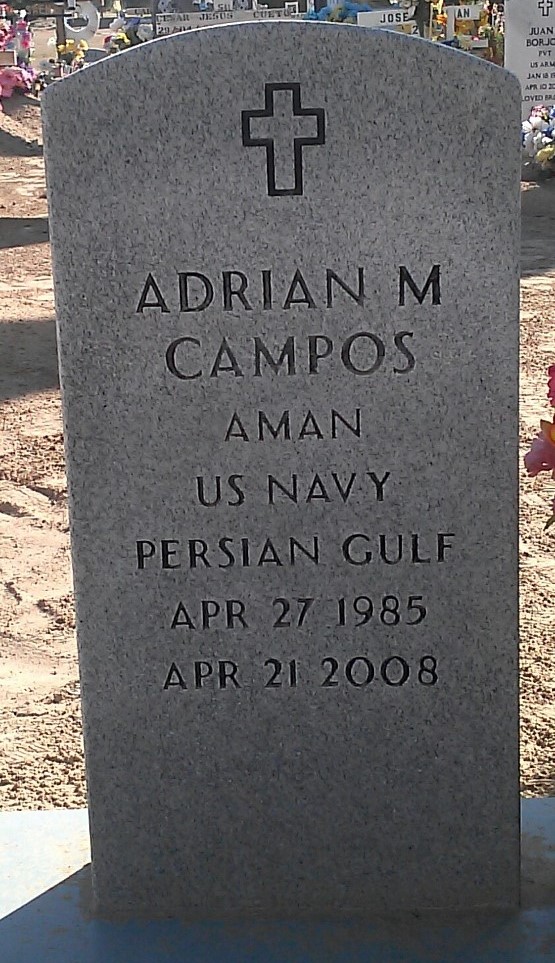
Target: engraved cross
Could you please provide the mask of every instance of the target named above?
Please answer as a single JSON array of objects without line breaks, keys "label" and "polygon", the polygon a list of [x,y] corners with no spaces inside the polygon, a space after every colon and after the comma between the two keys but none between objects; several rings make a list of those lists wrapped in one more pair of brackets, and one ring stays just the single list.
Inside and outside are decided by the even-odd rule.
[{"label": "engraved cross", "polygon": [[[267,188],[269,196],[294,196],[303,194],[303,147],[325,145],[325,112],[323,108],[307,108],[301,106],[301,88],[299,83],[267,83],[265,87],[265,105],[263,109],[242,111],[242,142],[245,147],[264,147],[266,152]],[[301,136],[295,136],[291,129],[292,120],[298,130],[302,122]],[[263,120],[268,118],[272,120],[273,135],[268,136],[268,125]],[[307,122],[315,133],[311,136],[306,136]],[[291,159],[291,137],[293,141],[293,155]],[[258,129],[253,132],[253,124]]]},{"label": "engraved cross", "polygon": [[548,17],[550,12],[554,5],[553,0],[539,0],[538,7],[541,11],[543,16]]}]

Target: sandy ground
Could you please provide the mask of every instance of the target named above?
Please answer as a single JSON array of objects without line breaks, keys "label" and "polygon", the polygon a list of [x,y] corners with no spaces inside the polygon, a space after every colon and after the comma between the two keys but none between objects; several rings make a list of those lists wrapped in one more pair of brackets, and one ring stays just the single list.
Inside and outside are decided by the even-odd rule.
[{"label": "sandy ground", "polygon": [[13,100],[5,105],[14,116],[0,115],[0,540],[0,624],[3,633],[0,654],[0,809],[84,806],[85,802],[78,681],[72,601],[62,432],[56,361],[55,334],[43,160],[42,156],[39,107]]},{"label": "sandy ground", "polygon": [[[0,116],[0,455],[0,625],[3,633],[0,654],[0,809],[79,807],[86,803],[72,594],[61,418],[57,375],[53,303],[45,192],[38,106],[21,98],[7,103],[7,112]],[[555,674],[554,617],[555,535],[543,532],[555,483],[529,481],[523,469],[521,478],[522,626],[521,662],[522,714],[522,792],[527,795],[555,795]],[[555,183],[523,188],[522,378],[521,427],[523,453],[538,428],[540,414],[550,412],[545,402],[547,365],[555,362],[552,314],[555,288]]]}]

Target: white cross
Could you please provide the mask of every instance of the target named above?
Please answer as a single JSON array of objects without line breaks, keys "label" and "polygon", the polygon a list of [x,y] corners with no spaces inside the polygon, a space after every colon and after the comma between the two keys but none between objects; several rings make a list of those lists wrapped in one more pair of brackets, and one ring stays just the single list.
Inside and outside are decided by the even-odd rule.
[{"label": "white cross", "polygon": [[538,7],[541,11],[543,16],[548,17],[550,12],[554,5],[553,0],[539,0]]}]

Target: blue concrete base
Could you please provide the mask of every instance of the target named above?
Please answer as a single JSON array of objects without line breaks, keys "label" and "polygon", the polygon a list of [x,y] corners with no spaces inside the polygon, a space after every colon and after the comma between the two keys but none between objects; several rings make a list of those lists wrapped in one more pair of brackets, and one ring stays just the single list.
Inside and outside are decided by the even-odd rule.
[{"label": "blue concrete base", "polygon": [[378,921],[371,924],[350,923],[182,924],[177,921],[110,923],[90,918],[90,886],[87,811],[23,812],[0,813],[0,963],[546,963],[555,961],[555,799],[523,800],[522,908],[514,914],[471,916],[452,921],[444,918]]}]

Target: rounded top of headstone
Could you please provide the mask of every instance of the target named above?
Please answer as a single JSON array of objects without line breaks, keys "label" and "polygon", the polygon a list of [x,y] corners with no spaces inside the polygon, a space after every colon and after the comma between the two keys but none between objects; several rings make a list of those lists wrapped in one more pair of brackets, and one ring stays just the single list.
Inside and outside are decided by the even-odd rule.
[{"label": "rounded top of headstone", "polygon": [[[164,71],[174,87],[179,72],[183,72],[190,86],[191,68],[197,71],[196,58],[201,55],[222,58],[222,69],[228,69],[239,62],[245,67],[252,48],[264,47],[280,56],[288,45],[292,59],[304,60],[310,54],[310,58],[328,65],[329,77],[333,78],[342,61],[362,51],[364,58],[389,57],[392,71],[412,69],[414,73],[413,84],[425,83],[427,69],[433,72],[436,105],[444,99],[446,83],[445,70],[451,73],[453,82],[464,82],[468,88],[459,90],[462,97],[472,93],[472,78],[490,77],[490,82],[514,87],[512,96],[520,98],[520,88],[517,79],[506,70],[472,55],[420,38],[389,30],[369,28],[357,25],[283,19],[278,21],[255,21],[207,25],[155,39],[104,59],[48,87],[42,97],[47,109],[54,101],[64,99],[89,84],[96,85],[105,79],[108,84],[120,83],[125,76],[133,76],[136,98],[144,98],[144,85],[150,71]],[[365,59],[361,82],[371,79],[374,73],[372,60]],[[141,85],[137,88],[137,73],[141,70]]]}]

